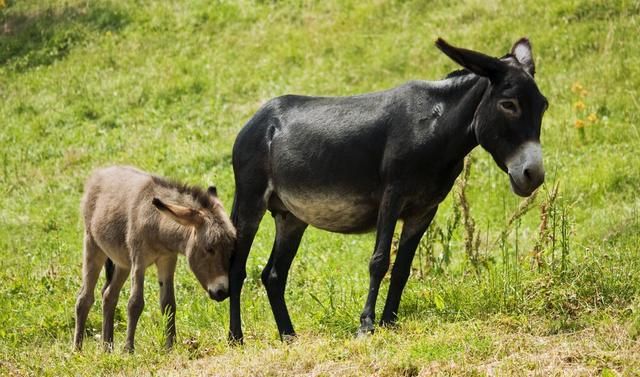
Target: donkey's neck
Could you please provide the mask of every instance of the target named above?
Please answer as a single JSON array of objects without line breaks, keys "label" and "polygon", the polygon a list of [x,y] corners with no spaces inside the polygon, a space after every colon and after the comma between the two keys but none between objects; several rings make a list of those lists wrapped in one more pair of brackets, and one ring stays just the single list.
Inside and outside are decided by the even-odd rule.
[{"label": "donkey's neck", "polygon": [[488,79],[471,74],[462,76],[457,76],[433,83],[436,95],[442,99],[445,108],[436,128],[434,136],[440,141],[440,145],[445,145],[447,153],[445,158],[451,163],[455,164],[462,161],[478,144],[473,125],[473,120],[477,109],[489,84]]},{"label": "donkey's neck", "polygon": [[159,226],[159,236],[161,244],[169,251],[179,253],[184,255],[186,251],[187,245],[192,234],[192,229],[188,227],[180,225],[169,219],[161,219]]}]

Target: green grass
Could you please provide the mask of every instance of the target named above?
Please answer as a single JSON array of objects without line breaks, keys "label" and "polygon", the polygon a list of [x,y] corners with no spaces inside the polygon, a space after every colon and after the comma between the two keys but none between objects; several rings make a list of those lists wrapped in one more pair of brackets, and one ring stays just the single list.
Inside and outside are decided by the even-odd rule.
[{"label": "green grass", "polygon": [[[444,1],[308,2],[193,1],[184,4],[160,1],[79,1],[23,2],[10,0],[0,12],[0,258],[0,374],[19,375],[174,374],[350,375],[485,374],[636,374],[640,369],[640,199],[640,95],[640,41],[637,37],[640,9],[636,1],[466,1],[453,4]],[[538,83],[551,105],[542,125],[547,180],[531,210],[514,223],[505,241],[495,243],[520,201],[509,191],[508,180],[483,150],[477,148],[467,190],[472,213],[483,241],[479,251],[488,264],[477,272],[465,254],[462,226],[453,231],[450,263],[437,270],[429,259],[428,247],[421,248],[401,304],[399,327],[381,330],[367,340],[353,339],[366,293],[368,260],[373,246],[373,235],[346,236],[308,229],[291,272],[286,298],[300,339],[289,345],[277,341],[276,329],[259,276],[271,249],[273,223],[266,215],[252,250],[242,302],[246,347],[227,347],[228,305],[210,302],[181,259],[176,276],[178,347],[169,353],[162,350],[162,327],[153,268],[147,273],[146,306],[138,328],[136,355],[123,354],[128,286],[124,290],[116,315],[116,353],[102,354],[99,338],[101,315],[99,299],[90,313],[84,352],[71,353],[75,298],[80,286],[82,226],[78,209],[84,181],[93,168],[121,162],[195,184],[216,184],[226,206],[230,209],[234,186],[230,160],[231,146],[238,131],[265,100],[282,94],[349,95],[385,89],[412,79],[439,79],[457,67],[432,45],[438,35],[458,45],[501,56],[523,34],[533,40]],[[556,203],[557,244],[544,248],[545,268],[532,268],[530,252],[537,240],[541,205],[556,181],[561,187]],[[444,229],[459,205],[451,194],[441,207],[435,226]],[[599,120],[578,132],[573,121],[595,112]],[[583,98],[570,89],[577,81],[589,91]],[[581,113],[573,107],[579,99],[587,106]],[[436,241],[433,253],[438,258],[443,247]]]}]

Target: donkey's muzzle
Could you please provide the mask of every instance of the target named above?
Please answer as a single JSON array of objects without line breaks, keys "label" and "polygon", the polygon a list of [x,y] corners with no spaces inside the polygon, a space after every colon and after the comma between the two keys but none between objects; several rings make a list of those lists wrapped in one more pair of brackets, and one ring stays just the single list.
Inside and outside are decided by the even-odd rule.
[{"label": "donkey's muzzle", "polygon": [[215,280],[208,285],[207,290],[210,298],[217,301],[222,301],[229,296],[229,280],[228,275],[221,275],[223,276],[218,276]]},{"label": "donkey's muzzle", "polygon": [[526,142],[518,148],[514,154],[507,160],[506,165],[510,180],[512,191],[516,194],[523,197],[528,197],[544,182],[545,174],[542,158],[542,151],[539,143],[535,142]]},{"label": "donkey's muzzle", "polygon": [[221,288],[216,288],[212,289],[207,289],[210,298],[214,300],[219,302],[225,300],[229,295],[228,290]]}]

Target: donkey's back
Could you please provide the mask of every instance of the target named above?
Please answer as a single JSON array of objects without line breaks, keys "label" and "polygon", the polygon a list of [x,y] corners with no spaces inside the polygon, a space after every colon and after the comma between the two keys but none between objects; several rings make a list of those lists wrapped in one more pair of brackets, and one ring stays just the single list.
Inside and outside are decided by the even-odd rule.
[{"label": "donkey's back", "polygon": [[135,220],[147,218],[146,222],[156,216],[151,203],[154,193],[153,176],[132,167],[122,166],[112,166],[96,170],[86,183],[84,195],[81,206],[85,227],[85,232],[118,264],[125,265],[129,264],[127,249],[127,235],[141,226],[136,226]]}]

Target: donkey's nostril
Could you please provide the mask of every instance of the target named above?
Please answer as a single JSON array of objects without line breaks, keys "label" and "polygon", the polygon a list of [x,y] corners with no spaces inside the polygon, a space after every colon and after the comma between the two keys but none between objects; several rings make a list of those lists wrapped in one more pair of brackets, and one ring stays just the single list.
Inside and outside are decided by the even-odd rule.
[{"label": "donkey's nostril", "polygon": [[529,165],[522,170],[522,175],[526,184],[530,185],[534,189],[541,185],[544,181],[545,175],[543,169],[536,167],[538,166],[533,166]]}]

